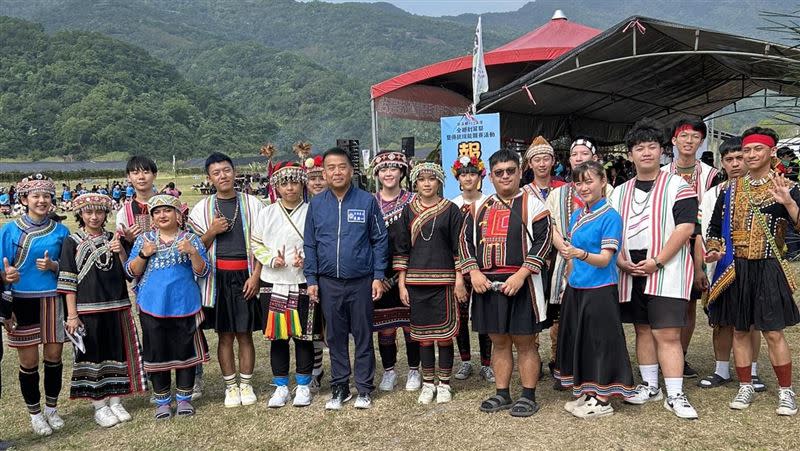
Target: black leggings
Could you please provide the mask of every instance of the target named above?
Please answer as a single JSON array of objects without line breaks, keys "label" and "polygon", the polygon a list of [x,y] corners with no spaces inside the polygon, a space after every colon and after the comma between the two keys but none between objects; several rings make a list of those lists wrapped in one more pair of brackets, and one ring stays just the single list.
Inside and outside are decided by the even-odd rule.
[{"label": "black leggings", "polygon": [[[460,319],[458,333],[456,337],[456,341],[459,349],[459,353],[462,361],[467,362],[471,360],[471,348],[469,322],[469,303],[459,303],[458,307]],[[482,366],[491,366],[491,361],[492,345],[488,334],[478,334],[478,338],[480,357]]]},{"label": "black leggings", "polygon": [[[194,367],[175,369],[176,389],[176,393],[178,400],[187,400],[191,399],[191,395],[194,387],[196,368]],[[158,403],[158,399],[170,399],[171,389],[171,371],[150,372],[148,374],[153,387],[153,392]]]},{"label": "black leggings", "polygon": [[[271,340],[270,360],[273,376],[278,377],[285,377],[289,375],[290,359],[289,340]],[[295,348],[296,374],[301,375],[311,375],[314,365],[314,348],[313,341],[307,340],[294,340]]]}]

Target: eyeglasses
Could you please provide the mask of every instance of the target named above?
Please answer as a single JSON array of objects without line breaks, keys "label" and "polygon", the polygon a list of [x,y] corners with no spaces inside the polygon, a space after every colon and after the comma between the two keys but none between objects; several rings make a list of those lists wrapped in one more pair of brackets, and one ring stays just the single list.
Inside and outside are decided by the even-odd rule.
[{"label": "eyeglasses", "polygon": [[493,170],[492,172],[494,176],[498,178],[503,177],[504,174],[511,176],[515,175],[516,172],[518,168],[516,167],[508,167],[510,168]]}]

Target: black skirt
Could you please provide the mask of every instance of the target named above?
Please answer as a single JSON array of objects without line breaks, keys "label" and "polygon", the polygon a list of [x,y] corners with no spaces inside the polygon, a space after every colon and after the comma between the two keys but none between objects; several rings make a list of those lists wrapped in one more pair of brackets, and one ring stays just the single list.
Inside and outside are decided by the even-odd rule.
[{"label": "black skirt", "polygon": [[577,289],[567,286],[561,305],[561,313],[557,347],[555,376],[564,388],[572,388],[575,397],[585,394],[594,394],[602,396],[631,396],[635,394],[632,370],[620,316],[618,291],[616,285],[589,289]]},{"label": "black skirt", "polygon": [[752,260],[737,258],[734,260],[735,280],[709,307],[709,320],[712,324],[722,326],[731,326],[740,331],[748,331],[752,327],[760,331],[778,331],[799,323],[800,315],[782,268],[776,259],[766,259]]},{"label": "black skirt", "polygon": [[243,296],[243,287],[249,275],[247,270],[228,270],[216,269],[216,282],[217,296],[214,308],[203,307],[205,319],[201,327],[205,329],[212,329],[219,333],[243,333],[263,330],[264,324],[264,314],[257,296],[246,301]]},{"label": "black skirt", "polygon": [[374,303],[373,308],[373,330],[376,331],[387,329],[395,329],[399,327],[408,327],[410,324],[410,309],[400,301],[398,285],[393,281],[390,289],[385,292],[379,300]]},{"label": "black skirt", "polygon": [[423,341],[452,339],[458,333],[459,315],[453,285],[407,285],[410,301],[410,317],[411,337],[416,340]]},{"label": "black skirt", "polygon": [[[509,297],[498,291],[490,290],[482,294],[473,291],[472,312],[472,324],[473,330],[479,333],[488,334],[532,335],[540,332],[544,329],[545,322],[538,322],[534,307],[535,297],[529,277],[523,286],[513,297]],[[504,282],[511,274],[488,274],[487,277],[490,282],[499,281]]]},{"label": "black skirt", "polygon": [[82,398],[98,400],[145,391],[144,374],[140,346],[130,307],[122,310],[82,314],[78,317],[85,326],[86,334],[83,338],[86,353],[75,350],[75,361],[71,378],[70,399]]},{"label": "black skirt", "polygon": [[202,321],[202,314],[177,318],[159,318],[140,312],[140,321],[143,339],[143,364],[145,372],[159,372],[192,367],[209,361],[208,348],[203,332],[197,325]]}]

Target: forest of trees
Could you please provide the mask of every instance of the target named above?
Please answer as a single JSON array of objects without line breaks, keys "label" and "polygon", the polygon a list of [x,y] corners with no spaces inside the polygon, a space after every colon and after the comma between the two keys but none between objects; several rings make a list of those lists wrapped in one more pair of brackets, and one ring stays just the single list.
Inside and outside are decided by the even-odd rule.
[{"label": "forest of trees", "polygon": [[174,154],[181,158],[216,149],[244,150],[257,148],[264,138],[278,130],[274,122],[245,115],[210,91],[189,82],[173,67],[154,58],[143,50],[96,33],[78,32],[59,32],[51,36],[46,34],[40,25],[0,16],[0,152],[4,157],[37,159],[57,155],[80,159],[115,151],[131,153],[139,152],[165,158]]},{"label": "forest of trees", "polygon": [[[235,154],[253,154],[262,142],[272,141],[285,151],[297,140],[310,140],[318,151],[332,145],[336,138],[355,138],[370,142],[369,86],[404,71],[471,52],[476,15],[436,18],[414,15],[386,3],[333,3],[286,0],[5,0],[0,3],[0,14],[32,20],[0,19],[0,155],[35,159],[54,156],[89,158],[112,152],[147,152],[161,158],[196,156],[215,148]],[[558,7],[572,20],[603,29],[637,13],[692,25],[776,40],[780,37],[758,28],[761,22],[753,19],[759,11],[785,8],[780,0],[717,0],[698,16],[695,0],[675,0],[666,11],[659,0],[612,2],[538,0],[514,12],[484,14],[484,40],[487,50],[499,46],[546,22]],[[401,136],[415,136],[419,144],[433,146],[438,138],[438,124],[403,121],[381,122],[382,142],[398,143]]]}]

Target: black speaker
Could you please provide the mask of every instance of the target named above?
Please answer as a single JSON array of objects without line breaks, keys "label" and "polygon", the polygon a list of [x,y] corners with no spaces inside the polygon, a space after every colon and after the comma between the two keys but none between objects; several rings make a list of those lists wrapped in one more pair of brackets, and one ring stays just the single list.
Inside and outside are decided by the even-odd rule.
[{"label": "black speaker", "polygon": [[414,157],[415,155],[415,137],[402,137],[401,140],[401,148],[404,154],[409,158]]}]

